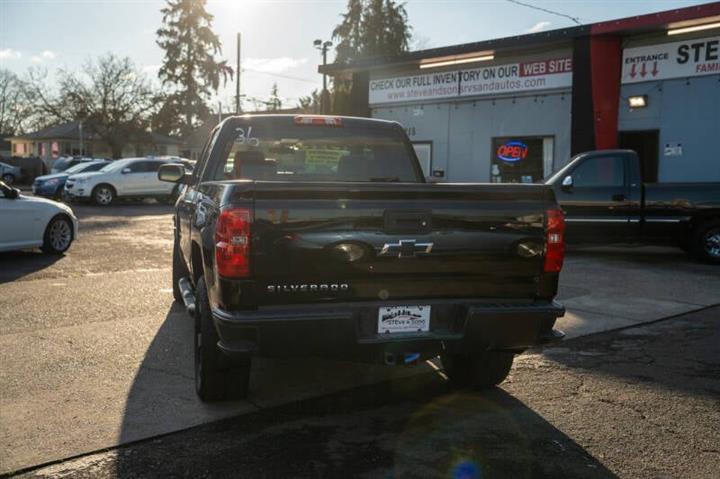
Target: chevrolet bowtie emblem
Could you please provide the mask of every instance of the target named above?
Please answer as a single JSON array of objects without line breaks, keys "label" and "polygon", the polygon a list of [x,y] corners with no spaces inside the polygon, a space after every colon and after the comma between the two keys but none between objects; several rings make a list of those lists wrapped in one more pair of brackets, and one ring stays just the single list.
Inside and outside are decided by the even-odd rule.
[{"label": "chevrolet bowtie emblem", "polygon": [[413,239],[411,240],[401,240],[397,243],[385,243],[380,253],[380,256],[396,256],[399,258],[410,258],[418,255],[429,254],[431,253],[433,247],[433,243],[418,243]]}]

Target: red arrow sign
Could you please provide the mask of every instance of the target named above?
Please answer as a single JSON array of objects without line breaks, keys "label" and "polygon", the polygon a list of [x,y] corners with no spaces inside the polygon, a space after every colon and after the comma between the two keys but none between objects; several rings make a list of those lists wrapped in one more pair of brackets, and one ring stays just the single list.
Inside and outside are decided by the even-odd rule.
[{"label": "red arrow sign", "polygon": [[631,68],[630,77],[634,79],[635,78],[637,74],[636,69],[636,63],[633,63]]},{"label": "red arrow sign", "polygon": [[653,77],[657,76],[657,75],[659,72],[657,68],[657,62],[656,60],[653,64],[653,67],[652,72],[651,72]]},{"label": "red arrow sign", "polygon": [[645,77],[647,73],[646,68],[646,64],[647,63],[643,62],[640,74],[643,78]]}]

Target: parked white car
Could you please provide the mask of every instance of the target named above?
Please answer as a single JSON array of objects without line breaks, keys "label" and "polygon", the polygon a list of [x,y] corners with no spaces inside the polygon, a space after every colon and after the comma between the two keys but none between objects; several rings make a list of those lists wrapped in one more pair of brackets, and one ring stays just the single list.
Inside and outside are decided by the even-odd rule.
[{"label": "parked white car", "polygon": [[16,181],[22,177],[21,168],[4,163],[0,161],[0,179],[8,185],[12,184]]},{"label": "parked white car", "polygon": [[156,175],[161,164],[173,162],[167,159],[145,158],[129,158],[114,161],[97,172],[83,173],[70,176],[65,183],[65,193],[67,198],[93,200],[97,205],[108,206],[118,197],[154,197],[160,199],[170,199],[174,195],[176,185],[159,181]]},{"label": "parked white car", "polygon": [[30,197],[20,194],[19,190],[0,182],[0,251],[10,251],[40,247],[45,253],[54,254],[61,254],[66,251],[77,236],[78,222],[71,208],[61,203],[38,197]]}]

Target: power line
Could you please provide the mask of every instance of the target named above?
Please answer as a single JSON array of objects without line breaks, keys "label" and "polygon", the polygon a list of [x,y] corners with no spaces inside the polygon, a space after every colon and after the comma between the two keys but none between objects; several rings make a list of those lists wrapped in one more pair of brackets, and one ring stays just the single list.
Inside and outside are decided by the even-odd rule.
[{"label": "power line", "polygon": [[268,72],[245,67],[241,70],[250,72],[263,74],[276,77],[305,82],[316,84],[318,83],[318,80],[310,80],[310,79],[277,73]]},{"label": "power line", "polygon": [[551,10],[545,8],[530,4],[522,2],[518,0],[506,0],[507,2],[515,4],[540,11],[569,19],[580,26],[582,23],[578,17],[574,17],[569,15]]}]

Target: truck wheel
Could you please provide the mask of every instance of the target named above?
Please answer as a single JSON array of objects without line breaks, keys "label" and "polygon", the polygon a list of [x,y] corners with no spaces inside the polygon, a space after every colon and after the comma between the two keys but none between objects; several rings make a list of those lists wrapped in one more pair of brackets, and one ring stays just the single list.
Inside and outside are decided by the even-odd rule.
[{"label": "truck wheel", "polygon": [[469,355],[459,354],[444,354],[440,356],[446,373],[454,386],[462,388],[485,389],[500,384],[508,375],[513,363],[514,354],[509,352],[493,351],[486,351],[480,354]]},{"label": "truck wheel", "polygon": [[186,265],[183,260],[180,253],[179,246],[176,239],[173,246],[172,269],[172,290],[175,301],[183,303],[182,295],[178,284],[180,279],[190,276]]},{"label": "truck wheel", "polygon": [[247,396],[249,382],[251,362],[250,357],[240,360],[235,360],[231,363],[218,348],[217,344],[219,339],[213,323],[204,279],[200,278],[197,289],[197,310],[195,322],[195,378],[196,392],[202,401],[207,402],[228,399],[240,399]]},{"label": "truck wheel", "polygon": [[720,264],[720,220],[713,220],[708,222],[700,224],[693,233],[691,244],[693,256],[701,261],[714,264]]}]

